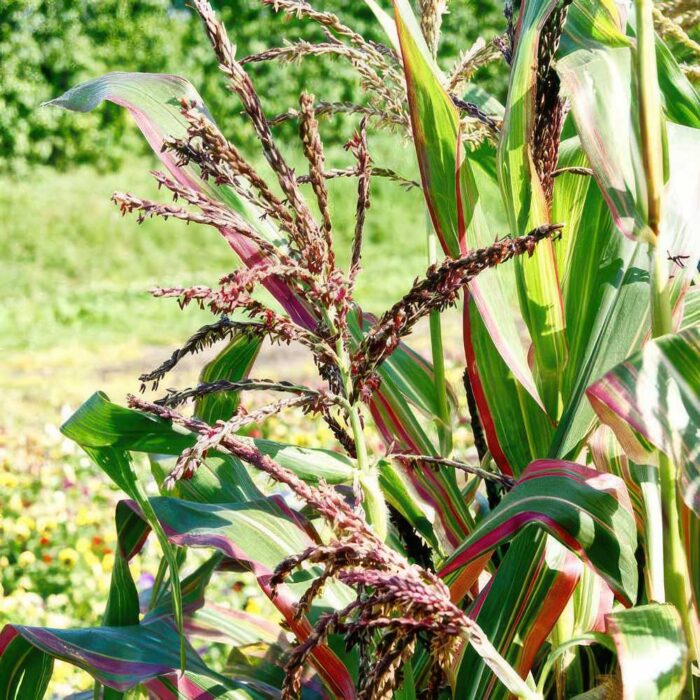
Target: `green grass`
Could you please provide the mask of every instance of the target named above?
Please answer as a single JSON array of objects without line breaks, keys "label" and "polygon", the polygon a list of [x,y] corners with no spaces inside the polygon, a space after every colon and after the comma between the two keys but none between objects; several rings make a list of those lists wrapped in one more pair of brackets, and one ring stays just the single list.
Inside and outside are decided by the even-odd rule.
[{"label": "green grass", "polygon": [[[101,175],[88,168],[60,174],[48,169],[38,170],[22,180],[0,179],[0,254],[2,258],[0,326],[0,347],[5,353],[37,351],[60,347],[102,348],[111,344],[147,345],[176,343],[211,317],[193,307],[181,312],[173,300],[153,299],[146,290],[155,285],[213,283],[236,264],[236,258],[214,229],[186,225],[177,221],[150,220],[139,227],[134,217],[122,218],[109,199],[113,190],[125,190],[141,196],[166,199],[165,193],[158,194],[148,173],[155,162],[141,157],[120,171]],[[387,308],[425,268],[424,218],[422,197],[419,191],[404,192],[396,183],[374,179],[372,205],[368,213],[362,272],[357,295],[364,308],[378,313]],[[356,181],[347,180],[330,183],[335,232],[341,259],[346,260],[354,224]],[[404,174],[416,177],[411,154],[396,137],[369,142],[376,164],[392,166]],[[338,148],[329,159],[344,166],[350,163],[350,157]]]}]

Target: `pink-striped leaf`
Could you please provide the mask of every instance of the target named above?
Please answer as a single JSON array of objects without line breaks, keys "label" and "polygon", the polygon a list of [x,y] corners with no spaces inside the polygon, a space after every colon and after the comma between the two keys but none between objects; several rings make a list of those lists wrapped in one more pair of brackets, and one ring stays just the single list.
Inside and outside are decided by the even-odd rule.
[{"label": "pink-striped leaf", "polygon": [[[583,567],[581,561],[555,540],[543,533],[534,532],[520,534],[510,545],[494,576],[468,610],[468,614],[478,622],[485,635],[522,677],[526,677],[531,669],[537,655],[575,590]],[[491,700],[496,698],[505,700],[511,696],[470,645],[466,645],[457,667],[453,697]],[[514,585],[514,581],[525,582],[529,585]]]},{"label": "pink-striped leaf", "polygon": [[[504,120],[498,147],[497,168],[499,182],[511,232],[518,234],[550,221],[550,213],[546,195],[535,166],[534,140],[538,50],[542,28],[557,4],[557,0],[523,0],[519,11]],[[532,340],[534,371],[539,393],[550,417],[557,420],[559,411],[559,385],[567,359],[564,312],[553,240],[548,239],[538,245],[532,256],[522,256],[515,261],[520,307]]]},{"label": "pink-striped leaf", "polygon": [[[491,244],[495,238],[508,232],[502,215],[502,202],[492,173],[480,166],[476,154],[467,155],[461,146],[459,115],[450,97],[442,86],[441,74],[430,54],[407,0],[395,0],[394,7],[407,85],[409,107],[416,151],[427,208],[445,254],[456,257],[466,250]],[[513,265],[507,264],[495,271],[486,271],[470,284],[469,288],[496,347],[522,386],[539,402],[539,397],[527,358],[528,338],[522,335]],[[483,147],[480,157],[487,162],[494,160],[494,152],[488,147]]]},{"label": "pink-striped leaf", "polygon": [[[170,498],[154,498],[149,501],[170,542],[175,545],[193,548],[202,547],[216,549],[251,571],[256,576],[259,586],[282,614],[286,623],[300,641],[305,640],[312,630],[308,618],[296,619],[294,606],[310,583],[308,572],[298,578],[292,577],[273,597],[270,581],[275,568],[286,557],[300,552],[315,543],[301,527],[270,500],[226,505],[196,503]],[[341,698],[355,698],[354,681],[343,661],[326,645],[321,645],[312,653],[313,665],[335,695]],[[311,609],[312,619],[324,609],[342,607],[351,601],[352,596],[349,590],[340,584],[328,584],[324,594]],[[138,512],[137,504],[131,502],[129,506]]]},{"label": "pink-striped leaf", "polygon": [[[37,670],[35,649],[44,657],[60,659],[85,670],[104,686],[124,692],[142,683],[148,689],[164,688],[175,684],[183,700],[208,700],[212,698],[263,698],[264,696],[247,689],[246,685],[220,675],[207,667],[194,649],[186,643],[186,672],[181,676],[179,672],[180,662],[178,633],[171,621],[162,617],[142,624],[125,627],[103,627],[78,630],[60,630],[7,624],[0,633],[0,684],[6,697],[19,699],[43,696],[16,694],[15,680]],[[158,693],[158,697],[167,698],[172,696]],[[23,683],[32,682],[30,675]],[[43,669],[49,665],[44,661]]]},{"label": "pink-striped leaf", "polygon": [[663,336],[647,343],[641,351],[616,367],[588,389],[587,395],[600,419],[610,425],[627,454],[638,463],[647,464],[654,462],[653,450],[662,450],[680,467],[682,493],[686,504],[700,516],[700,397],[700,327],[692,326],[678,333]]},{"label": "pink-striped leaf", "polygon": [[[179,165],[173,152],[162,149],[164,140],[170,138],[186,138],[188,121],[180,114],[182,98],[194,103],[207,118],[211,117],[199,94],[187,80],[173,75],[138,73],[109,73],[99,78],[80,84],[47,104],[69,110],[84,112],[90,111],[106,100],[126,108],[131,114],[153,150],[173,177],[182,184],[202,192],[238,211],[259,234],[273,244],[282,244],[284,240],[279,231],[267,222],[261,221],[260,213],[226,186],[220,186],[201,178],[198,167],[194,164]],[[283,283],[271,278],[265,286],[297,323],[311,328],[315,326],[313,318],[302,302]],[[260,252],[249,240],[228,229],[222,229],[221,234],[247,267],[260,261]]]},{"label": "pink-striped leaf", "polygon": [[495,509],[477,527],[467,540],[448,560],[441,570],[441,575],[446,577],[513,537],[529,524],[537,524],[591,564],[613,589],[620,600],[629,605],[636,600],[638,577],[635,555],[637,540],[633,511],[623,481],[610,474],[603,474],[584,466],[559,460],[537,460],[527,468],[515,486]]}]

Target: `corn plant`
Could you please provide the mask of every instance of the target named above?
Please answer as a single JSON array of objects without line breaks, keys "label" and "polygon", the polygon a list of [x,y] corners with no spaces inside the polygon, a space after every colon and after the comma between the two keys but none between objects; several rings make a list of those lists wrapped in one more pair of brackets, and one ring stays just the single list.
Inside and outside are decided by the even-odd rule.
[{"label": "corn plant", "polygon": [[[154,389],[184,356],[223,342],[196,387],[166,391],[155,401],[131,395],[125,408],[97,392],[62,428],[127,495],[114,512],[119,544],[102,627],[78,630],[39,629],[12,623],[0,633],[0,684],[7,698],[43,697],[55,658],[70,662],[95,677],[95,697],[118,698],[139,687],[154,698],[273,697],[409,698],[694,697],[698,694],[698,596],[700,592],[700,334],[696,280],[700,240],[694,231],[700,192],[700,99],[673,54],[654,29],[654,22],[684,35],[684,6],[636,0],[634,12],[609,0],[528,0],[505,7],[503,35],[469,48],[446,74],[439,60],[440,24],[447,2],[394,0],[392,14],[366,0],[387,36],[385,46],[366,40],[336,16],[298,0],[263,0],[272,10],[322,25],[326,43],[297,42],[240,59],[207,0],[193,0],[226,81],[249,119],[269,167],[263,175],[219,130],[193,86],[176,76],[114,73],[75,87],[51,104],[74,111],[91,111],[106,99],[127,108],[166,169],[153,175],[175,202],[156,202],[119,192],[113,198],[124,213],[179,219],[219,230],[241,263],[217,287],[159,287],[153,294],[209,309],[215,317],[140,382]],[[382,317],[364,314],[354,300],[372,178],[387,177],[422,187],[427,215],[428,270]],[[329,55],[352,63],[367,94],[364,104],[326,103],[306,94],[283,115],[265,116],[245,64]],[[249,436],[248,427],[295,407],[329,425],[337,450],[305,449]],[[267,620],[208,601],[209,582],[231,569],[251,572],[280,615]],[[302,346],[313,358],[319,381],[308,385],[256,376],[255,364],[263,340]],[[338,176],[357,181],[356,218],[349,266],[339,264],[326,182]],[[373,161],[367,135],[378,128],[413,143],[421,180],[416,184]],[[464,387],[451,387],[446,378],[440,313],[456,303],[463,309]],[[327,169],[319,119],[341,112],[358,115],[357,129],[348,142],[350,166]],[[128,565],[151,535],[159,541],[164,556],[144,610]],[[296,119],[308,172],[295,173],[276,142],[274,124]],[[510,67],[505,105],[473,84],[477,68],[496,59]],[[455,449],[451,433],[459,413],[456,391],[465,391],[477,456]],[[421,319],[428,319],[432,356],[428,362],[405,343]],[[226,648],[229,660],[218,668],[199,653],[211,639]],[[186,577],[182,570],[191,548],[207,549],[209,558]],[[137,478],[132,454],[149,454],[153,484]],[[365,438],[371,424],[386,445],[379,453]],[[250,404],[251,392],[278,397]]]}]

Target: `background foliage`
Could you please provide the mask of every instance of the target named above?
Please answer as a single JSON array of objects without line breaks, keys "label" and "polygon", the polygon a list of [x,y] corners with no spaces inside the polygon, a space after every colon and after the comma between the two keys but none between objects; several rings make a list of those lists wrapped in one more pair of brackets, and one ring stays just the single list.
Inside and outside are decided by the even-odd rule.
[{"label": "background foliage", "polygon": [[[185,76],[197,87],[225,132],[237,134],[237,143],[251,136],[246,123],[238,117],[236,103],[223,88],[214,58],[201,39],[200,25],[182,0],[8,0],[0,5],[0,140],[0,169],[21,175],[29,165],[39,163],[61,168],[87,162],[105,170],[122,162],[126,153],[146,152],[142,141],[131,127],[126,113],[113,105],[78,120],[58,110],[37,109],[38,105],[79,83],[112,70],[173,73]],[[295,107],[300,90],[309,85],[318,92],[319,100],[362,100],[351,68],[339,61],[332,62],[332,80],[327,80],[330,59],[324,58],[282,68],[277,65],[257,64],[251,70],[269,115]],[[240,57],[270,48],[277,37],[297,35],[297,31],[257,0],[218,0],[221,17],[235,35]],[[490,38],[502,20],[497,0],[473,0],[455,3],[444,23],[443,57],[453,59],[479,35]],[[365,4],[348,0],[326,0],[320,8],[338,13],[368,39],[383,39]],[[343,118],[324,125],[324,137],[328,143],[347,137]],[[321,37],[319,29],[298,23],[298,36],[313,42]],[[503,72],[487,67],[489,82],[503,82]]]}]

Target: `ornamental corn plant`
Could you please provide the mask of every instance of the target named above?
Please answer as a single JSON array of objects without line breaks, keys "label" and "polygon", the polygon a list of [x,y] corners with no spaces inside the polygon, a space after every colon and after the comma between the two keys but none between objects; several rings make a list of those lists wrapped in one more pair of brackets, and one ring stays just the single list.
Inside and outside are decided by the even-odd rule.
[{"label": "ornamental corn plant", "polygon": [[[140,382],[154,389],[182,358],[218,342],[224,347],[203,369],[197,387],[167,390],[154,402],[130,395],[124,408],[97,392],[62,428],[127,495],[114,512],[119,545],[101,628],[63,630],[7,625],[0,635],[0,685],[6,698],[40,698],[48,687],[54,658],[74,664],[95,677],[95,698],[119,698],[141,690],[153,698],[276,697],[402,698],[697,697],[700,594],[700,333],[696,271],[700,252],[700,99],[667,45],[655,33],[654,22],[683,34],[685,3],[653,9],[650,0],[637,0],[632,9],[608,0],[529,0],[505,7],[503,35],[468,48],[447,74],[440,68],[439,39],[445,0],[394,1],[391,15],[374,0],[365,0],[387,36],[385,45],[366,40],[334,15],[299,0],[262,0],[273,10],[323,26],[325,43],[293,43],[241,58],[206,0],[193,0],[228,86],[243,107],[269,167],[264,175],[221,133],[192,85],[176,76],[114,73],[77,86],[51,104],[83,113],[108,100],[129,110],[165,168],[153,176],[174,201],[160,203],[117,192],[113,199],[124,213],[179,219],[219,230],[241,263],[216,286],[158,288],[153,294],[209,309],[214,318]],[[426,236],[429,254],[424,275],[378,319],[362,312],[354,300],[355,283],[362,270],[363,230],[374,176],[422,187],[427,215],[408,235]],[[245,65],[331,54],[355,67],[367,98],[363,104],[326,103],[306,94],[283,115],[265,115]],[[337,450],[305,449],[248,436],[246,428],[295,407],[330,426]],[[231,569],[251,572],[280,615],[272,621],[210,603],[209,582]],[[263,340],[303,346],[318,370],[314,386],[258,377],[255,362]],[[349,266],[339,264],[326,182],[339,176],[357,181],[355,226]],[[408,181],[373,160],[367,134],[381,128],[414,146],[421,182]],[[446,379],[440,313],[456,303],[463,307],[464,387],[451,387]],[[339,112],[355,114],[358,124],[347,145],[351,166],[327,169],[319,120]],[[164,556],[144,610],[128,566],[150,536],[158,540]],[[473,84],[476,69],[498,59],[510,68],[505,105]],[[274,124],[296,119],[307,172],[295,173],[276,142]],[[465,391],[478,459],[453,447],[457,391]],[[430,331],[430,362],[405,342],[422,318]],[[187,577],[181,572],[189,548],[207,549],[208,558]],[[153,484],[137,479],[132,454],[149,454]],[[202,653],[213,640],[227,649],[227,663],[205,662]],[[371,423],[384,440],[384,450],[373,450],[365,435]],[[269,398],[252,406],[253,391]]]}]

